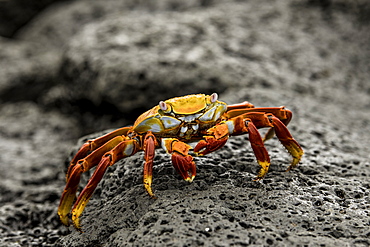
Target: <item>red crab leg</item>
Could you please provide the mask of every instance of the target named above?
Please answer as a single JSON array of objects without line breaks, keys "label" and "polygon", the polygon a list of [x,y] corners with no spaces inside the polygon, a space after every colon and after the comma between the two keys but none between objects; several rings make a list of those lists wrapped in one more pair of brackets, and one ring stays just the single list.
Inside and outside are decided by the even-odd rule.
[{"label": "red crab leg", "polygon": [[155,149],[157,145],[156,139],[152,132],[148,132],[145,137],[144,140],[144,155],[145,159],[144,170],[143,178],[144,186],[149,195],[153,198],[157,198],[156,197],[152,191],[151,185],[152,183],[152,178],[153,164],[155,153]]},{"label": "red crab leg", "polygon": [[162,141],[162,146],[167,152],[172,154],[172,163],[177,172],[180,174],[185,181],[192,182],[196,175],[196,166],[191,155],[188,154],[188,152],[192,147],[189,145],[174,138],[163,138]]},{"label": "red crab leg", "polygon": [[98,138],[86,141],[81,147],[75,155],[73,159],[71,161],[66,176],[67,181],[73,169],[79,160],[85,158],[88,154],[88,153],[93,151],[100,147],[106,143],[110,140],[117,136],[127,135],[127,132],[133,127],[123,127],[106,134]]},{"label": "red crab leg", "polygon": [[258,175],[255,179],[255,180],[259,180],[263,178],[264,178],[268,171],[270,164],[270,159],[267,151],[265,147],[262,139],[260,134],[255,126],[252,121],[246,120],[245,119],[245,123],[247,130],[249,134],[249,140],[257,161],[261,167],[261,168]]},{"label": "red crab leg", "polygon": [[[243,115],[243,117],[251,119],[255,125],[259,128],[268,127],[272,127],[276,134],[279,140],[282,144],[287,150],[293,158],[291,164],[288,168],[287,171],[297,166],[303,154],[303,150],[298,143],[292,136],[284,123],[280,119],[276,117],[272,114],[265,114],[261,112],[250,112],[252,113],[247,113]],[[260,173],[257,179],[263,178]]]},{"label": "red crab leg", "polygon": [[259,174],[255,180],[258,180],[263,178],[267,172],[270,165],[270,159],[261,137],[257,129],[252,120],[247,118],[243,118],[243,116],[239,116],[222,123],[211,128],[208,132],[212,136],[205,136],[205,140],[201,140],[194,149],[194,152],[200,155],[204,155],[214,151],[218,149],[223,146],[226,142],[229,135],[238,135],[248,133],[251,146],[253,150],[258,163],[261,167]]},{"label": "red crab leg", "polygon": [[292,136],[284,123],[281,121],[276,117],[272,115],[270,115],[271,120],[274,127],[274,129],[279,140],[288,151],[291,155],[293,158],[291,165],[287,168],[287,172],[288,171],[297,166],[304,152],[298,143]]},{"label": "red crab leg", "polygon": [[[221,140],[218,136],[222,136],[221,131],[225,137],[229,134],[234,135],[238,135],[246,133],[249,133],[250,141],[257,160],[262,167],[256,179],[262,179],[266,174],[271,163],[257,128],[269,127],[273,127],[279,140],[292,156],[293,160],[287,171],[297,166],[303,154],[303,150],[295,139],[291,135],[284,123],[272,114],[266,114],[262,112],[250,112],[221,123],[211,128],[208,133],[212,135],[204,138],[207,140],[200,141],[194,149],[194,152],[203,155],[218,149],[218,145],[220,145]],[[225,127],[225,126],[227,126],[228,134]],[[218,135],[214,135],[218,132]]]},{"label": "red crab leg", "polygon": [[[284,106],[280,107],[272,107],[250,108],[244,108],[240,107],[240,108],[236,107],[230,108],[230,110],[228,106],[228,110],[224,115],[229,119],[248,113],[256,112],[269,113],[273,114],[274,116],[278,118],[287,126],[291,120],[292,118],[292,112],[284,107]],[[273,137],[275,133],[273,128],[270,128],[263,139],[263,141],[267,141]]]},{"label": "red crab leg", "polygon": [[111,166],[119,160],[126,157],[130,156],[134,154],[139,150],[139,146],[137,141],[133,139],[127,140],[120,143],[116,146],[109,152],[105,153],[93,174],[85,188],[81,192],[78,197],[72,209],[72,222],[76,229],[81,230],[79,217],[82,213],[85,207],[103,176],[109,166]]},{"label": "red crab leg", "polygon": [[76,192],[80,181],[81,174],[89,170],[98,164],[104,154],[112,149],[121,142],[125,140],[123,136],[117,136],[87,156],[83,159],[79,160],[70,172],[64,191],[63,191],[58,210],[58,213],[63,224],[67,226],[69,225],[68,215],[72,206],[74,200],[76,196]]},{"label": "red crab leg", "polygon": [[[288,151],[293,158],[292,162],[288,168],[287,171],[297,166],[298,163],[303,155],[303,151],[301,147],[295,139],[293,138],[285,124],[278,118],[272,114],[268,113],[267,115],[262,112],[250,112],[241,116],[251,119],[257,128],[270,127],[276,132],[276,135],[281,143]],[[291,118],[286,118],[289,120]],[[288,116],[292,116],[288,114]]]},{"label": "red crab leg", "polygon": [[[284,123],[277,117],[270,113],[266,114],[262,112],[252,112],[241,115],[245,118],[250,118],[256,126],[258,128],[268,127],[272,127],[273,131],[277,133],[276,134],[279,140],[282,144],[287,150],[293,158],[291,165],[288,167],[287,171],[297,166],[303,154],[303,150],[298,143],[292,136]],[[291,112],[287,111],[288,118],[285,120],[290,121],[291,117]]]}]

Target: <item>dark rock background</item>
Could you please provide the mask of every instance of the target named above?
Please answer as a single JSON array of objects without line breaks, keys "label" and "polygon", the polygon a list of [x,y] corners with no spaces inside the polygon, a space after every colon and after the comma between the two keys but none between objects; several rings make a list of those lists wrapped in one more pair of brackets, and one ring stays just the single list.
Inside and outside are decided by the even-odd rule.
[{"label": "dark rock background", "polygon": [[[198,1],[160,0],[156,1],[41,1],[37,8],[28,1],[0,1],[0,11],[5,14],[0,24],[0,204],[0,246],[266,246],[370,246],[370,165],[369,161],[370,141],[370,5],[367,0],[349,1],[338,0],[230,1],[205,0]],[[142,153],[128,158],[109,168],[82,216],[84,234],[63,227],[57,217],[57,205],[65,184],[64,176],[70,155],[82,142],[81,136],[97,132],[89,137],[99,136],[103,130],[131,124],[138,115],[164,99],[198,92],[207,93],[218,92],[221,100],[231,104],[247,100],[258,106],[285,106],[295,113],[289,128],[306,152],[299,167],[288,173],[284,172],[291,159],[275,138],[266,143],[273,163],[266,178],[260,182],[251,181],[259,170],[246,136],[232,138],[224,149],[204,157],[195,157],[199,173],[192,185],[182,181],[173,169],[168,156],[161,149],[156,152],[153,189],[159,198],[155,201],[149,198],[142,185]]]}]

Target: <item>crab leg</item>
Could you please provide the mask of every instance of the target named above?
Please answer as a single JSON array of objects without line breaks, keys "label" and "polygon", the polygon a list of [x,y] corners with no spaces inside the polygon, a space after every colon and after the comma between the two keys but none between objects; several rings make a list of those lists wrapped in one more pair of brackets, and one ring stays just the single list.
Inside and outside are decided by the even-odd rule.
[{"label": "crab leg", "polygon": [[267,151],[265,147],[262,139],[260,134],[255,126],[252,121],[248,120],[245,120],[245,124],[248,132],[249,134],[249,140],[257,161],[261,167],[259,173],[255,179],[255,180],[259,180],[264,178],[268,171],[270,164],[270,159]]},{"label": "crab leg", "polygon": [[177,172],[180,174],[185,181],[192,182],[196,175],[196,166],[191,155],[187,154],[192,147],[189,145],[174,138],[163,138],[162,141],[162,146],[164,150],[168,153],[172,154],[172,163]]},{"label": "crab leg", "polygon": [[303,154],[303,150],[295,139],[291,135],[289,131],[283,122],[272,114],[266,114],[262,112],[250,112],[228,120],[221,123],[211,128],[208,132],[209,136],[205,136],[205,140],[201,140],[194,149],[194,152],[198,153],[198,155],[203,155],[214,151],[223,145],[224,140],[219,136],[240,135],[245,133],[249,133],[250,142],[255,155],[258,162],[262,167],[256,179],[257,180],[262,179],[267,173],[270,163],[270,159],[257,128],[270,127],[275,131],[278,138],[282,145],[286,148],[293,158],[293,160],[287,171],[297,166]]},{"label": "crab leg", "polygon": [[[303,150],[298,143],[292,136],[287,128],[285,123],[277,117],[270,113],[266,114],[262,112],[250,112],[252,113],[247,113],[241,116],[245,118],[250,118],[256,126],[257,128],[270,127],[276,134],[278,138],[281,143],[287,150],[293,158],[291,165],[287,169],[287,171],[291,170],[291,169],[296,167],[300,160],[303,154]],[[289,117],[285,120],[289,122],[292,116],[290,111],[287,111]]]},{"label": "crab leg", "polygon": [[251,103],[247,101],[244,101],[244,102],[236,104],[230,105],[227,106],[227,112],[234,110],[239,110],[247,108],[254,108],[254,105]]},{"label": "crab leg", "polygon": [[127,132],[133,127],[123,127],[106,134],[98,138],[86,141],[81,147],[75,155],[73,159],[71,160],[70,165],[66,174],[66,180],[68,180],[72,172],[72,171],[79,160],[85,158],[88,154],[88,153],[93,151],[97,149],[102,146],[110,140],[117,136],[127,135]]},{"label": "crab leg", "polygon": [[256,180],[262,179],[266,174],[269,168],[270,164],[270,159],[261,137],[259,132],[254,124],[252,119],[246,118],[240,116],[231,119],[227,121],[221,123],[211,128],[208,132],[212,136],[205,136],[205,140],[201,140],[194,149],[194,152],[200,155],[204,155],[214,151],[220,148],[225,144],[227,140],[229,135],[238,135],[248,133],[251,146],[253,150],[258,163],[261,167],[259,174],[256,178]]},{"label": "crab leg", "polygon": [[81,174],[89,170],[98,164],[104,154],[112,149],[126,138],[123,136],[117,136],[103,145],[87,156],[83,159],[79,160],[72,168],[68,177],[66,185],[61,198],[58,210],[58,213],[63,224],[67,226],[69,225],[68,215],[71,209],[74,200],[76,196],[76,192],[80,181]]},{"label": "crab leg", "polygon": [[303,154],[303,150],[298,143],[292,136],[284,123],[281,121],[276,117],[272,115],[270,115],[271,120],[274,127],[274,129],[279,140],[285,148],[286,148],[293,158],[293,160],[287,170],[288,171],[296,167],[298,164]]},{"label": "crab leg", "polygon": [[144,140],[144,155],[145,159],[144,170],[143,178],[144,186],[148,193],[152,198],[156,198],[156,197],[152,191],[151,185],[152,183],[152,178],[153,164],[155,153],[155,149],[157,145],[156,139],[152,132],[148,132],[145,137]]},{"label": "crab leg", "polygon": [[[254,108],[248,107],[248,102],[243,103],[235,105],[228,106],[228,110],[225,114],[228,120],[229,119],[248,113],[254,112],[269,113],[273,114],[274,116],[278,118],[287,126],[291,120],[292,118],[292,112],[284,107],[285,106],[279,107],[268,107]],[[272,138],[273,137],[275,133],[273,128],[270,128],[266,134],[265,135],[263,139],[264,142]]]},{"label": "crab leg", "polygon": [[[276,134],[278,138],[281,143],[287,150],[293,158],[291,165],[287,169],[288,172],[291,169],[296,167],[300,160],[303,154],[303,150],[298,143],[292,136],[284,123],[278,118],[271,113],[265,114],[261,112],[253,112],[245,114],[241,116],[245,118],[250,118],[255,124],[257,128],[270,127]],[[286,119],[290,122],[291,115],[288,114],[289,118]]]},{"label": "crab leg", "polygon": [[81,229],[79,217],[82,213],[85,207],[103,176],[109,166],[111,166],[119,160],[134,154],[139,150],[138,146],[139,146],[137,141],[133,139],[127,140],[120,143],[116,146],[109,152],[105,153],[93,174],[85,188],[81,192],[78,197],[72,209],[72,222],[76,229]]}]

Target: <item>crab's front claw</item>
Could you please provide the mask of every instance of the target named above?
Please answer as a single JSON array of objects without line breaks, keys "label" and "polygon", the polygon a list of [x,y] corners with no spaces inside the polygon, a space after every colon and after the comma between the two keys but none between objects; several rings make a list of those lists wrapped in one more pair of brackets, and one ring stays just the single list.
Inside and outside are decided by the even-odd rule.
[{"label": "crab's front claw", "polygon": [[199,156],[205,155],[209,153],[213,152],[219,149],[225,145],[228,139],[228,137],[226,136],[220,139],[216,139],[215,137],[211,136],[205,136],[205,140],[202,140],[196,145],[194,149],[194,153]]},{"label": "crab's front claw", "polygon": [[163,138],[162,141],[162,146],[166,152],[170,153],[172,156],[172,163],[177,172],[180,174],[183,179],[189,182],[192,182],[196,175],[196,166],[193,160],[193,157],[188,154],[188,153],[191,148],[191,146],[185,143],[174,138]]},{"label": "crab's front claw", "polygon": [[192,182],[196,175],[196,166],[192,156],[188,155],[184,155],[180,153],[174,152],[172,154],[172,163],[177,172],[180,174],[185,181]]}]

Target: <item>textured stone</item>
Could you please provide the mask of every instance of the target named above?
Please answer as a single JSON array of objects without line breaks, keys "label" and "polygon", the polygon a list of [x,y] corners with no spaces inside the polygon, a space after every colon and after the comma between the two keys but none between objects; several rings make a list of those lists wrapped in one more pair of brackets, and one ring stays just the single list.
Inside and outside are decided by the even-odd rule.
[{"label": "textured stone", "polygon": [[[12,79],[0,83],[1,106],[0,111],[0,246],[7,246],[198,246],[262,245],[285,246],[336,246],[370,246],[369,213],[370,198],[369,139],[369,37],[368,6],[365,1],[265,1],[231,2],[205,1],[202,7],[193,6],[172,12],[175,8],[126,10],[125,16],[103,15],[96,19],[83,19],[77,33],[65,33],[66,52],[64,56],[52,55],[60,64],[41,60],[45,51],[53,52],[61,48],[35,48],[25,39],[19,43],[6,42],[7,47],[15,48],[1,51],[3,59],[0,72]],[[295,170],[284,172],[291,159],[275,137],[266,143],[272,163],[268,176],[261,182],[252,181],[259,169],[246,136],[232,137],[223,149],[203,157],[196,157],[197,176],[192,184],[183,181],[173,168],[169,156],[162,150],[156,150],[153,187],[158,199],[150,199],[142,185],[143,156],[141,152],[120,162],[109,168],[81,217],[84,234],[62,226],[56,215],[59,199],[65,183],[64,178],[69,150],[76,150],[85,140],[103,134],[99,132],[83,138],[73,147],[73,140],[95,127],[94,132],[117,124],[112,119],[122,117],[121,124],[132,123],[134,117],[163,99],[188,93],[187,88],[209,92],[218,91],[220,98],[230,104],[247,100],[258,106],[286,106],[295,114],[288,127],[305,151],[302,161]],[[59,78],[31,97],[25,96],[35,88],[21,80],[25,74],[43,82],[45,78]],[[18,80],[25,91],[18,95],[4,86]],[[158,81],[170,91],[161,91],[148,85]],[[35,30],[22,36],[32,40],[43,32]],[[133,90],[117,94],[128,80]],[[81,187],[85,185],[91,172],[83,175]],[[218,84],[207,77],[213,74]],[[111,88],[115,81],[123,84]],[[127,80],[130,70],[134,79]],[[158,61],[165,61],[160,70]],[[40,36],[41,44],[48,39]],[[179,84],[185,78],[194,79]],[[126,95],[132,97],[119,102]],[[62,9],[55,7],[56,15]],[[67,102],[71,107],[65,111]]]},{"label": "textured stone", "polygon": [[16,246],[25,246],[33,244],[50,244],[44,246],[51,246],[66,229],[62,228],[57,217],[56,210],[63,182],[62,165],[68,155],[72,141],[79,135],[78,126],[74,120],[55,112],[46,112],[34,103],[29,102],[5,103],[0,106],[0,154],[0,235],[0,246],[9,246],[17,243],[21,244]]},{"label": "textured stone", "polygon": [[[299,167],[287,173],[283,172],[291,160],[276,138],[266,143],[272,160],[272,165],[266,178],[261,182],[254,182],[253,179],[259,170],[246,137],[233,137],[224,148],[210,155],[195,158],[197,165],[197,176],[192,185],[182,181],[172,167],[169,156],[158,150],[155,162],[153,187],[158,199],[154,200],[149,198],[144,189],[141,181],[143,159],[142,155],[136,155],[118,163],[109,169],[104,179],[98,187],[83,216],[84,233],[73,232],[61,241],[61,246],[78,246],[82,244],[103,243],[115,246],[159,246],[172,243],[177,246],[210,245],[230,246],[231,244],[242,245],[319,245],[323,243],[327,245],[341,244],[354,245],[363,241],[367,244],[369,233],[369,182],[367,178],[370,174],[368,158],[368,146],[364,145],[366,141],[359,141],[357,128],[349,132],[346,125],[339,125],[329,121],[341,109],[336,105],[328,104],[329,112],[321,116],[322,122],[316,122],[309,118],[294,118],[289,128],[305,150],[305,155]],[[250,93],[255,93],[256,97],[269,98],[264,103],[274,102],[284,91],[277,90],[273,92],[252,89],[239,91],[236,100],[241,101]],[[305,109],[304,104],[314,108],[320,105],[301,96],[301,103],[291,103],[301,107],[296,110],[297,115],[313,115],[310,109]],[[329,144],[335,141],[335,145]]]}]

